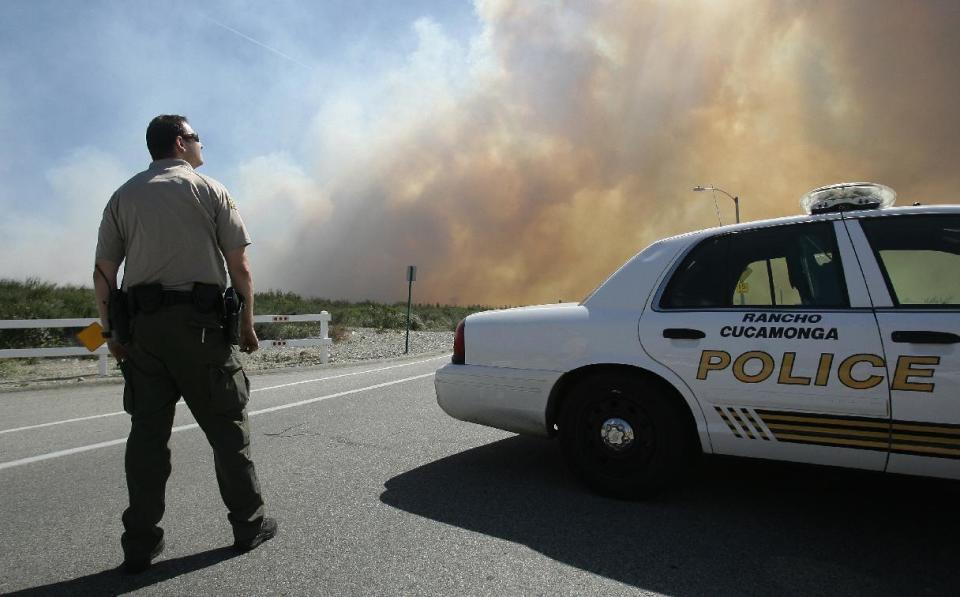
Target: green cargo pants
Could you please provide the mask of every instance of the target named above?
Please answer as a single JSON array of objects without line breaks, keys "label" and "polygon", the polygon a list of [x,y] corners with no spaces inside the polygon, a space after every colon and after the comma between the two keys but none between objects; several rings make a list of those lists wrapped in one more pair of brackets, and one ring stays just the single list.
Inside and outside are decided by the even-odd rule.
[{"label": "green cargo pants", "polygon": [[131,415],[131,431],[126,445],[125,466],[130,504],[122,516],[125,531],[120,542],[128,559],[148,554],[164,533],[158,525],[165,510],[165,486],[171,471],[169,441],[177,401],[182,396],[213,449],[217,481],[236,540],[250,539],[258,533],[264,514],[264,505],[254,465],[250,457],[249,426],[245,407],[249,397],[249,382],[238,359],[236,347],[227,344],[216,314],[200,314],[193,305],[164,306],[152,314],[139,313],[133,320],[133,340],[129,348],[129,358],[121,364],[125,382],[123,401],[125,411]]}]

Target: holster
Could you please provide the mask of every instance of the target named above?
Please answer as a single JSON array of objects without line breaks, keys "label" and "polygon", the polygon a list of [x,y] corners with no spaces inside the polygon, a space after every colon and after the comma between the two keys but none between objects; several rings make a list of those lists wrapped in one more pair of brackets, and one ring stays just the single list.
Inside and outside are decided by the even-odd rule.
[{"label": "holster", "polygon": [[233,345],[239,344],[240,338],[240,315],[245,304],[245,300],[242,294],[238,293],[232,286],[225,291],[222,302],[224,311],[224,330],[227,343]]},{"label": "holster", "polygon": [[129,304],[129,297],[127,293],[120,289],[115,289],[110,291],[110,296],[108,302],[108,318],[113,340],[122,345],[129,344],[131,340],[131,318]]},{"label": "holster", "polygon": [[192,297],[195,308],[201,313],[208,313],[216,311],[223,319],[224,313],[224,296],[219,285],[195,282],[192,291]]}]

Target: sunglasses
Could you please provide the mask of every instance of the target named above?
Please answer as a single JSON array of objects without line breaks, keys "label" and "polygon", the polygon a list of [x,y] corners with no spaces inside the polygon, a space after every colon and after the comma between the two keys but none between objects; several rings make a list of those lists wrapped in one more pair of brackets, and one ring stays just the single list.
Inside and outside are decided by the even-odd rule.
[{"label": "sunglasses", "polygon": [[200,138],[198,134],[196,133],[192,133],[190,134],[182,134],[178,136],[183,137],[181,138],[192,140],[199,143],[200,142]]}]

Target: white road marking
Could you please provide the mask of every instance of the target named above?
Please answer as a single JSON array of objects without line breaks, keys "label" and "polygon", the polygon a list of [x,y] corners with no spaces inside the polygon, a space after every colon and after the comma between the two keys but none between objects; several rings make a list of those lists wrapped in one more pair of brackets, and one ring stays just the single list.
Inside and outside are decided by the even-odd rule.
[{"label": "white road marking", "polygon": [[51,422],[3,430],[0,430],[0,435],[4,434],[29,430],[64,424],[84,421],[126,414],[124,411],[110,413],[70,419]]},{"label": "white road marking", "polygon": [[380,372],[397,368],[430,362],[436,360],[449,358],[451,354],[446,354],[427,359],[362,371],[309,380],[305,380],[261,388],[254,389],[252,392],[264,391],[269,390],[315,382],[324,381],[368,373]]},{"label": "white road marking", "polygon": [[[369,373],[373,373],[420,364],[444,358],[449,358],[449,354],[427,359],[372,369],[325,377],[305,380],[261,388],[252,389],[250,393],[277,389],[287,387],[336,379]],[[0,430],[0,435],[59,425],[122,415],[126,415],[126,411],[118,411],[109,413],[56,421],[8,429]],[[178,402],[176,407],[185,406],[183,402]]]},{"label": "white road marking", "polygon": [[[436,374],[434,372],[408,377],[365,387],[312,398],[290,403],[248,412],[249,417],[282,410],[330,399],[376,389],[433,376]],[[53,452],[6,462],[0,463],[0,470],[6,469],[74,454],[95,450],[101,448],[125,444],[128,438],[122,438]],[[172,428],[172,433],[199,428],[198,423],[176,426]]]}]

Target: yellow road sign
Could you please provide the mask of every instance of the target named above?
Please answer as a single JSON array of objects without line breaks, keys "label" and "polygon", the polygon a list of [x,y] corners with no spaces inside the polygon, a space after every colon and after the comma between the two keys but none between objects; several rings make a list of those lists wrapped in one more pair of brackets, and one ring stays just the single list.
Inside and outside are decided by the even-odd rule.
[{"label": "yellow road sign", "polygon": [[103,329],[99,322],[94,322],[76,334],[78,339],[91,353],[104,344],[105,340],[102,336]]}]

